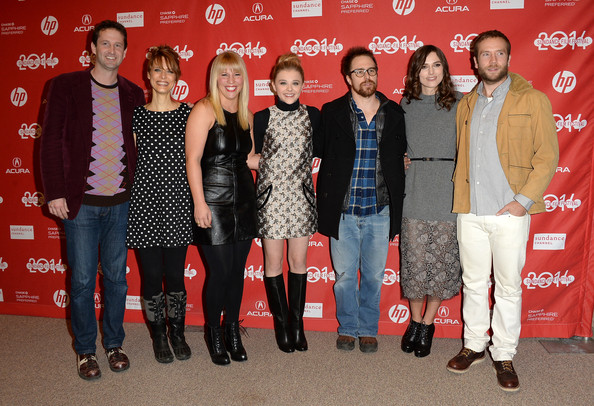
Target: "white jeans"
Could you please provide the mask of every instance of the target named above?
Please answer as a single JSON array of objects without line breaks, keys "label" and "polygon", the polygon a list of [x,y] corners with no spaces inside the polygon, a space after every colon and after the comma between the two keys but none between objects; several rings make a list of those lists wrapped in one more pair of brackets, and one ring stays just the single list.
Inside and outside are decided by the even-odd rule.
[{"label": "white jeans", "polygon": [[[521,272],[525,263],[527,242],[529,235],[530,215],[519,217],[510,215],[492,216],[477,216],[473,214],[459,214],[457,218],[457,232],[462,270],[463,292],[464,346],[476,352],[484,351],[489,341],[488,329],[492,328],[493,333],[490,351],[494,361],[511,360],[515,354],[519,339],[521,327]],[[492,267],[495,281],[493,313],[491,322],[489,311],[489,286]]]}]

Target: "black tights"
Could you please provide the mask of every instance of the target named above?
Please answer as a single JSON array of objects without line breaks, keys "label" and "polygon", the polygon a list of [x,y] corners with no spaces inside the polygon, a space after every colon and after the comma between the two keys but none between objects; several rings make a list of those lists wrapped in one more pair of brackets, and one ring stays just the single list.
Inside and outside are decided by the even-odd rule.
[{"label": "black tights", "polygon": [[141,264],[143,277],[143,295],[144,299],[149,300],[163,291],[163,277],[165,277],[167,292],[181,292],[185,291],[184,276],[184,270],[187,250],[188,246],[167,248],[161,247],[138,248],[138,252]]},{"label": "black tights", "polygon": [[207,321],[210,326],[220,326],[220,315],[224,308],[226,313],[226,320],[232,321],[238,321],[243,291],[245,266],[251,246],[252,239],[231,244],[217,245],[201,245],[209,270],[205,293],[205,302]]}]

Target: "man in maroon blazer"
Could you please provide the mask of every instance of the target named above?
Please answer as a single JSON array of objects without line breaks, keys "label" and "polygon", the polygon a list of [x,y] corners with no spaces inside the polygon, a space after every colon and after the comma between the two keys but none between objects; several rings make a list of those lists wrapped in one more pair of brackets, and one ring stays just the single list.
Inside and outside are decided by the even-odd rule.
[{"label": "man in maroon blazer", "polygon": [[124,338],[123,321],[127,292],[126,269],[127,249],[125,243],[128,206],[136,159],[136,152],[132,129],[133,108],[145,102],[142,89],[118,74],[119,67],[125,57],[127,48],[127,34],[125,28],[117,22],[106,20],[96,26],[93,34],[91,48],[95,61],[91,70],[63,74],[55,78],[50,85],[41,141],[41,171],[45,194],[50,213],[63,221],[66,237],[68,262],[71,275],[71,317],[79,376],[85,380],[97,379],[102,375],[95,355],[97,331],[94,296],[99,258],[104,284],[103,344],[112,371],[119,372],[129,368],[129,359],[121,348]]}]

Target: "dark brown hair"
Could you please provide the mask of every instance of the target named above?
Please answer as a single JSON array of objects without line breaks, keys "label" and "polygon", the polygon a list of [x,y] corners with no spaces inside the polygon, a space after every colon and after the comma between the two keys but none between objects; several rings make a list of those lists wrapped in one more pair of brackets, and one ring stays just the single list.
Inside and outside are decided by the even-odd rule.
[{"label": "dark brown hair", "polygon": [[443,67],[443,78],[437,89],[435,96],[435,103],[449,111],[456,101],[456,95],[449,71],[449,66],[446,58],[443,52],[437,47],[433,45],[424,45],[416,50],[409,60],[407,75],[403,96],[409,105],[412,99],[420,100],[420,95],[422,91],[422,86],[419,78],[419,74],[429,54],[435,52]]},{"label": "dark brown hair", "polygon": [[508,57],[511,53],[511,44],[508,38],[501,32],[497,30],[491,30],[480,33],[471,43],[470,48],[471,53],[476,56],[476,51],[479,44],[484,40],[490,38],[500,38],[505,41],[508,55]]},{"label": "dark brown hair", "polygon": [[354,58],[361,56],[367,56],[371,58],[376,66],[377,68],[377,62],[373,54],[369,49],[362,47],[353,47],[348,50],[344,56],[341,61],[341,73],[345,76],[350,75],[351,68],[351,64]]},{"label": "dark brown hair", "polygon": [[92,38],[92,42],[96,47],[100,32],[106,29],[111,29],[109,28],[115,29],[121,33],[124,39],[124,49],[127,49],[127,32],[124,26],[116,21],[108,20],[104,20],[95,26],[93,31]]},{"label": "dark brown hair", "polygon": [[163,58],[167,66],[163,67],[168,69],[172,71],[175,75],[177,81],[181,75],[181,71],[179,63],[179,54],[168,45],[160,45],[151,47],[147,51],[147,70],[149,71],[157,65],[158,66],[162,61]]}]

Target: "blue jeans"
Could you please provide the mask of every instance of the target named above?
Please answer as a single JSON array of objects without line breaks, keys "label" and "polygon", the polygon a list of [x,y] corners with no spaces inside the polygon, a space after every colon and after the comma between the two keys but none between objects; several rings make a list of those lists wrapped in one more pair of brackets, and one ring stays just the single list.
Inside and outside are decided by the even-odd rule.
[{"label": "blue jeans", "polygon": [[[339,239],[330,238],[331,256],[336,278],[334,289],[336,301],[336,313],[339,324],[338,334],[356,337],[376,337],[378,330],[378,325],[380,314],[380,298],[389,246],[389,230],[390,226],[389,207],[385,206],[379,214],[362,217],[351,215],[342,215],[339,226]],[[360,269],[360,283],[358,273]]]},{"label": "blue jeans", "polygon": [[104,288],[103,296],[104,302],[103,325],[103,345],[107,349],[121,346],[125,336],[123,325],[127,290],[126,271],[127,249],[125,243],[129,202],[113,206],[103,207],[83,205],[74,220],[63,220],[66,236],[68,261],[71,272],[71,322],[74,335],[74,346],[77,354],[96,353],[97,325],[95,311],[94,295],[100,254]]}]

